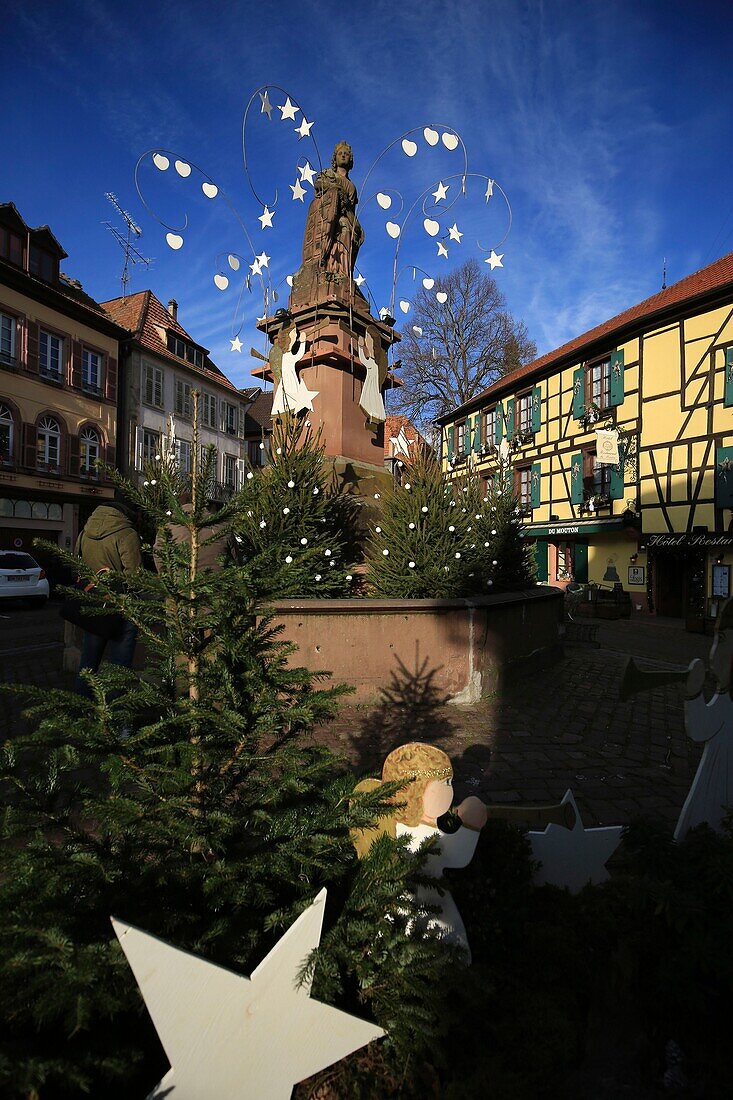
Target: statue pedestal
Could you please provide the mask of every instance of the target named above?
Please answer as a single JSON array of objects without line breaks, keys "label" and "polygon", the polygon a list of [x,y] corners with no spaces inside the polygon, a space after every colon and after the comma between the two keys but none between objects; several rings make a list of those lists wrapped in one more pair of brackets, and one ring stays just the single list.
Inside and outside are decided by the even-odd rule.
[{"label": "statue pedestal", "polygon": [[[359,359],[358,342],[369,329],[382,354],[400,337],[391,327],[373,318],[362,295],[355,291],[350,302],[340,288],[333,287],[330,299],[292,307],[260,322],[258,326],[273,343],[295,323],[301,336],[306,342],[306,352],[299,364],[298,375],[310,391],[317,391],[312,410],[302,415],[310,422],[314,434],[320,430],[326,454],[332,458],[339,474],[350,466],[357,480],[384,472],[384,424],[372,431],[359,404],[366,373]],[[253,370],[252,375],[274,381],[269,365]],[[398,384],[388,373],[383,390]]]}]

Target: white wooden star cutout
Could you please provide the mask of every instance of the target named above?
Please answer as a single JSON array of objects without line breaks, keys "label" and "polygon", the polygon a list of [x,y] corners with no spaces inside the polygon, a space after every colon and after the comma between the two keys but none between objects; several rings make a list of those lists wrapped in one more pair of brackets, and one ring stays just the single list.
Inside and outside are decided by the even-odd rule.
[{"label": "white wooden star cutout", "polygon": [[442,242],[439,242],[437,248],[437,253],[438,257],[442,257],[447,258],[448,256],[448,251]]},{"label": "white wooden star cutout", "polygon": [[295,185],[289,185],[292,192],[293,201],[299,200],[303,203],[306,192],[302,185],[300,180],[296,180]]},{"label": "white wooden star cutout", "polygon": [[585,829],[572,792],[569,788],[562,800],[562,804],[572,804],[576,817],[572,830],[558,824],[550,824],[541,832],[528,832],[534,859],[541,861],[541,866],[533,879],[538,886],[547,883],[566,888],[573,894],[579,893],[587,883],[598,884],[607,880],[609,875],[605,865],[621,841],[622,826]]},{"label": "white wooden star cutout", "polygon": [[497,267],[504,267],[502,262],[504,254],[498,254],[492,249],[489,257],[484,262],[490,265],[491,270],[493,270]]},{"label": "white wooden star cutout", "polygon": [[298,133],[300,138],[309,137],[311,129],[314,124],[314,121],[308,122],[304,116],[300,125],[295,132]]},{"label": "white wooden star cutout", "polygon": [[241,341],[237,335],[231,342],[231,349],[233,352],[237,352],[241,353],[243,345]]},{"label": "white wooden star cutout", "polygon": [[489,179],[487,183],[487,188],[485,194],[485,200],[487,203],[493,197],[493,193],[494,181]]},{"label": "white wooden star cutout", "polygon": [[270,257],[264,252],[256,256],[256,262],[259,264],[260,268],[265,268],[269,266]]},{"label": "white wooden star cutout", "polygon": [[452,227],[449,228],[449,238],[460,244],[463,233],[459,231],[456,223],[454,223]]},{"label": "white wooden star cutout", "polygon": [[261,113],[267,114],[269,120],[272,120],[272,104],[269,97],[267,88],[263,93],[259,93],[261,101]]},{"label": "white wooden star cutout", "polygon": [[278,108],[281,112],[281,121],[288,119],[295,120],[297,114],[299,110],[299,108],[292,104],[292,103],[288,95],[285,105],[279,106]]},{"label": "white wooden star cutout", "polygon": [[299,166],[300,179],[312,185],[316,174],[314,169],[310,165],[310,164],[307,160],[304,166]]},{"label": "white wooden star cutout", "polygon": [[442,181],[440,181],[436,190],[432,194],[434,198],[434,203],[436,204],[446,199],[447,193],[451,185],[444,185]]},{"label": "white wooden star cutout", "polygon": [[124,922],[112,919],[113,926],[132,970],[172,1067],[149,1098],[166,1096],[181,1100],[289,1100],[294,1085],[385,1034],[379,1027],[310,998],[310,981],[298,986],[298,973],[307,957],[320,941],[326,893],[324,888],[248,978],[176,948]]},{"label": "white wooden star cutout", "polygon": [[273,228],[273,223],[274,211],[270,211],[267,205],[265,205],[263,212],[258,218],[261,224],[262,229],[268,227]]}]

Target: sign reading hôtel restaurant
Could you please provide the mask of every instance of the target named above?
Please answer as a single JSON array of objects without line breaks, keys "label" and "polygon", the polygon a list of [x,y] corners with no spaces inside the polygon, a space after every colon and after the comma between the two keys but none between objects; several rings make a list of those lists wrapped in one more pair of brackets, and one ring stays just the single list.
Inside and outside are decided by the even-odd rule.
[{"label": "sign reading h\u00f4tel restaurant", "polygon": [[695,547],[706,548],[729,547],[733,546],[733,534],[719,535],[704,533],[681,533],[679,534],[655,534],[647,536],[646,541],[647,548]]}]

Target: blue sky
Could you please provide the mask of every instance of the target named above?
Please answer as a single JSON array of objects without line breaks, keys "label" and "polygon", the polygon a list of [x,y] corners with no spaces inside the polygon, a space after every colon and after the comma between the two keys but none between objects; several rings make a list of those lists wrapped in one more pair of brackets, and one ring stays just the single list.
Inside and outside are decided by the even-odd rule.
[{"label": "blue sky", "polygon": [[[308,115],[325,164],[335,142],[345,137],[354,147],[357,186],[380,151],[406,130],[431,124],[454,128],[466,143],[470,171],[496,178],[511,200],[514,227],[503,246],[504,268],[495,272],[513,313],[524,320],[541,354],[660,289],[663,256],[671,283],[733,249],[733,83],[730,78],[733,17],[728,2],[611,2],[489,0],[349,3],[185,0],[119,4],[90,0],[6,4],[3,10],[3,66],[0,72],[0,200],[13,200],[29,224],[48,223],[70,255],[63,267],[99,300],[120,294],[121,251],[102,223],[119,220],[103,196],[113,190],[144,230],[138,247],[155,261],[149,271],[133,269],[131,291],[151,287],[162,300],[178,299],[180,321],[239,385],[250,383],[249,345],[265,346],[253,327],[262,296],[242,294],[244,356],[231,353],[229,341],[239,326],[234,272],[224,294],[213,285],[217,254],[251,257],[244,234],[220,197],[206,199],[200,182],[209,177],[231,197],[258,251],[266,250],[275,284],[298,267],[306,205],[290,198],[298,162],[318,163],[313,145],[280,118],[281,93],[272,91],[273,123],[254,110],[247,145],[256,189],[266,198],[280,191],[274,228],[262,230],[242,166],[241,125],[244,107],[254,89],[266,84],[284,87]],[[441,234],[455,221],[464,236],[439,260],[418,210],[404,229],[399,263],[416,263],[435,276],[502,239],[507,214],[498,195],[484,203],[485,183],[468,180],[467,194],[442,221]],[[397,187],[408,200],[462,168],[461,150],[431,149],[419,133],[417,156],[408,159],[398,146],[379,163],[363,201],[380,188]],[[379,307],[389,302],[394,248],[384,222],[403,218],[371,201],[359,206],[367,237],[358,262]],[[175,253],[165,243],[165,231],[138,200],[132,172],[140,154],[162,147],[204,170],[185,179],[145,163],[141,175],[144,195],[169,225],[189,217],[183,249]],[[414,287],[409,269],[400,280],[396,299],[409,301]]]}]

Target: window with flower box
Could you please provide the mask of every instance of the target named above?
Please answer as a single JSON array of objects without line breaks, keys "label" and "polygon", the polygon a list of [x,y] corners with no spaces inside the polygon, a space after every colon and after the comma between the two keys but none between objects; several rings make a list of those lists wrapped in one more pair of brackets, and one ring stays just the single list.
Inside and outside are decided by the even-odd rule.
[{"label": "window with flower box", "polygon": [[495,444],[496,438],[496,431],[497,411],[495,406],[482,414],[482,440],[483,448],[487,449]]}]

